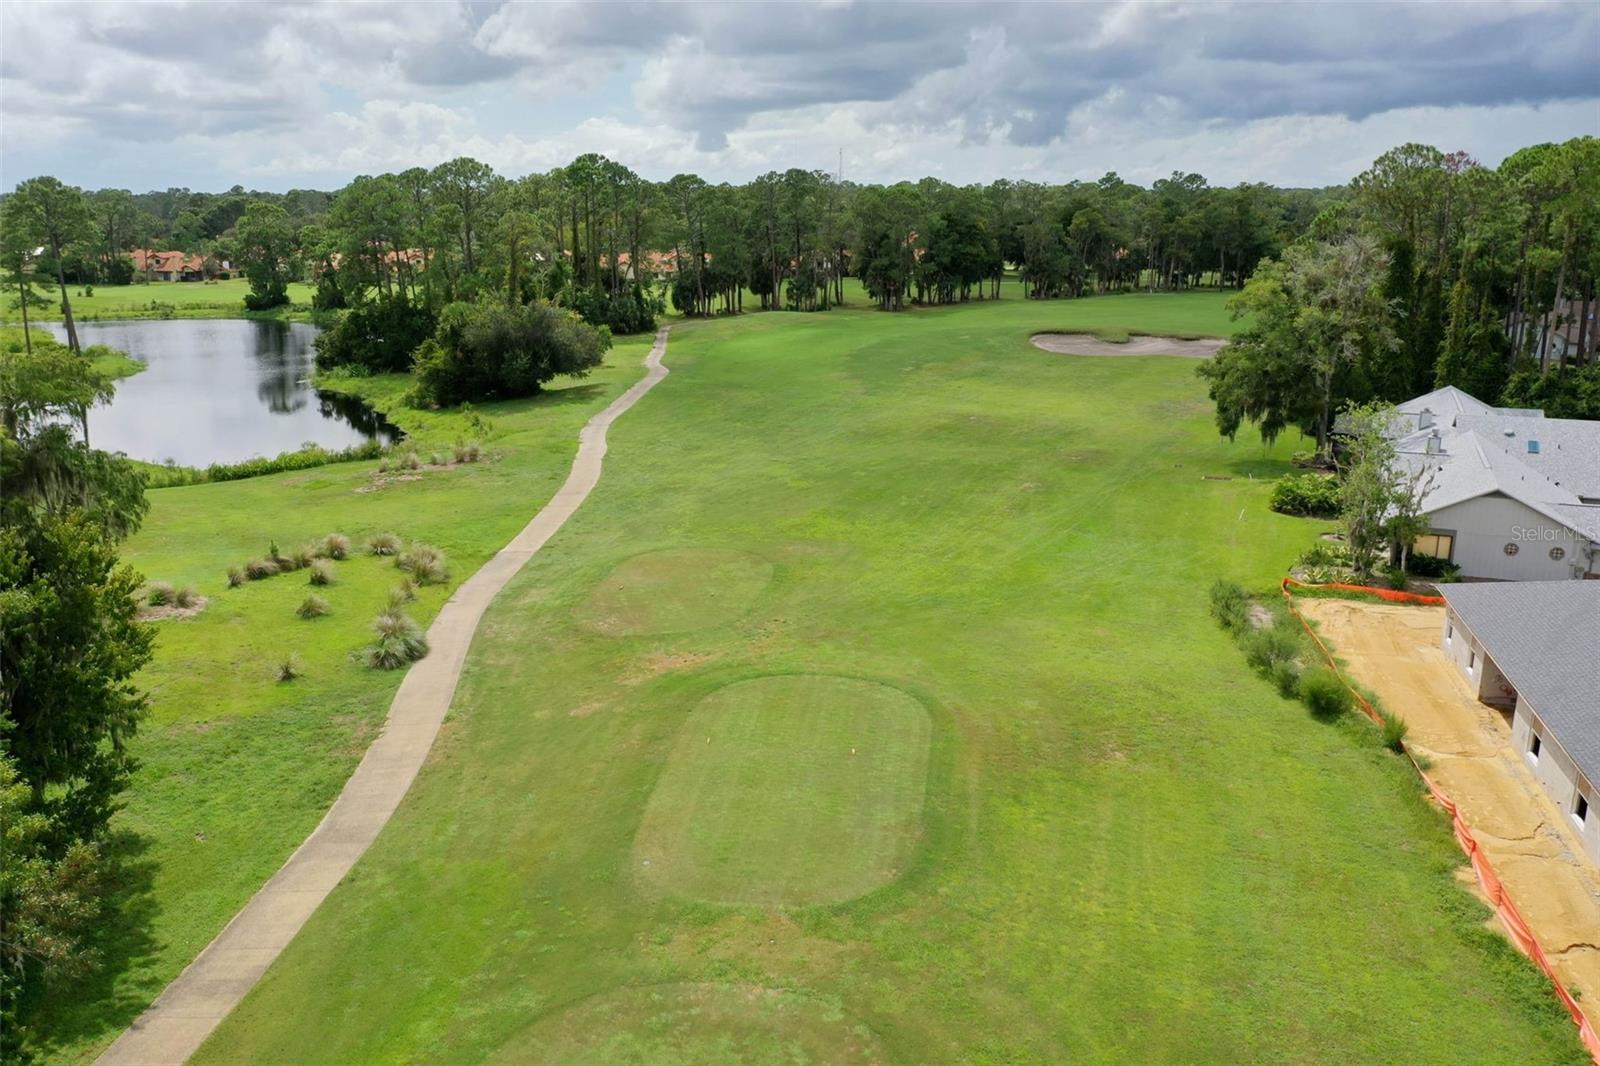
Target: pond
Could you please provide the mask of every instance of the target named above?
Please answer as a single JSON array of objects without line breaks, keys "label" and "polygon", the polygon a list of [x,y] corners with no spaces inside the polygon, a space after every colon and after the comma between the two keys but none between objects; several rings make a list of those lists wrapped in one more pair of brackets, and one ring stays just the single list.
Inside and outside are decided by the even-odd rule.
[{"label": "pond", "polygon": [[[143,372],[117,381],[114,401],[89,411],[89,440],[94,447],[149,461],[200,467],[291,451],[311,443],[335,450],[376,438],[389,444],[400,435],[383,417],[353,398],[314,390],[308,380],[313,367],[315,326],[271,320],[193,319],[81,323],[78,328],[82,345],[104,344],[126,352],[148,366]],[[51,323],[51,333],[64,340],[64,327]]]}]

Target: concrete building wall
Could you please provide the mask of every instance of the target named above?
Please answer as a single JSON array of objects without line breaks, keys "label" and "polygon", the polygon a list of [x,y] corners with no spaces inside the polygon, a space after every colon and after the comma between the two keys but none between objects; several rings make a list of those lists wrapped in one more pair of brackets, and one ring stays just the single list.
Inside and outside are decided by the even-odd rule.
[{"label": "concrete building wall", "polygon": [[[1600,569],[1600,563],[1591,564],[1590,541],[1522,503],[1500,495],[1486,495],[1438,510],[1429,516],[1432,530],[1454,534],[1452,560],[1460,566],[1464,577],[1504,580],[1563,580],[1582,576],[1590,568]],[[1551,558],[1552,548],[1561,548],[1561,559]],[[1508,543],[1517,547],[1514,555],[1505,554]]]},{"label": "concrete building wall", "polygon": [[[1600,790],[1584,787],[1575,764],[1539,721],[1533,709],[1519,698],[1513,719],[1512,742],[1514,748],[1528,764],[1543,788],[1580,837],[1587,852],[1595,861],[1600,862]],[[1581,822],[1575,816],[1580,795],[1587,799],[1589,810]],[[1533,752],[1535,736],[1540,739],[1537,755]]]}]

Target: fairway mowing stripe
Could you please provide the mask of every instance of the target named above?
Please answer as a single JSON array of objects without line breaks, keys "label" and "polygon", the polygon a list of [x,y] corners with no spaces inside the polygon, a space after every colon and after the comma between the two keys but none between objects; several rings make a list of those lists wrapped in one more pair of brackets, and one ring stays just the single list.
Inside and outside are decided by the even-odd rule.
[{"label": "fairway mowing stripe", "polygon": [[669,373],[663,362],[669,329],[660,329],[645,360],[646,375],[583,426],[569,476],[563,485],[517,536],[456,590],[427,631],[431,653],[409,669],[393,699],[383,731],[371,746],[318,827],[203,951],[96,1061],[103,1066],[180,1066],[247,993],[376,838],[408,790],[427,755],[451,703],[468,648],[485,609],[504,586],[581,505],[600,478],[608,427]]}]

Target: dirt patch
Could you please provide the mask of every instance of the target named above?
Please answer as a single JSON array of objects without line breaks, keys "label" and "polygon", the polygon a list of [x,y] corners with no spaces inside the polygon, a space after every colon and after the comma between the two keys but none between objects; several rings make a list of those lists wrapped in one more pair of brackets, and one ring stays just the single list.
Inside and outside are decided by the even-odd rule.
[{"label": "dirt patch", "polygon": [[1226,343],[1223,339],[1207,338],[1190,340],[1153,336],[1134,336],[1125,342],[1110,342],[1089,334],[1040,333],[1032,336],[1031,341],[1036,348],[1053,353],[1097,357],[1132,356],[1175,356],[1189,358],[1211,358]]},{"label": "dirt patch", "polygon": [[713,656],[696,653],[667,653],[657,652],[645,658],[638,669],[623,678],[621,684],[635,686],[662,675],[692,669],[712,660]]},{"label": "dirt patch", "polygon": [[359,486],[352,491],[357,494],[364,494],[380,490],[396,483],[421,481],[421,474],[410,473],[397,475],[385,474],[374,474],[368,484]]},{"label": "dirt patch", "polygon": [[569,717],[587,717],[601,710],[606,705],[601,701],[593,701],[577,707],[569,711]]},{"label": "dirt patch", "polygon": [[1479,702],[1440,645],[1444,609],[1332,600],[1302,600],[1298,610],[1318,624],[1319,632],[1356,680],[1377,692],[1387,709],[1408,723],[1408,746],[1429,759],[1429,774],[1452,799],[1515,903],[1568,986],[1577,989],[1592,1020],[1600,1000],[1600,953],[1595,942],[1600,925],[1600,869],[1588,859],[1565,817],[1539,785],[1510,740],[1510,725],[1501,713]]},{"label": "dirt patch", "polygon": [[202,612],[209,603],[208,597],[198,597],[190,607],[182,607],[172,604],[157,606],[141,606],[135,615],[139,621],[153,622],[191,618]]}]

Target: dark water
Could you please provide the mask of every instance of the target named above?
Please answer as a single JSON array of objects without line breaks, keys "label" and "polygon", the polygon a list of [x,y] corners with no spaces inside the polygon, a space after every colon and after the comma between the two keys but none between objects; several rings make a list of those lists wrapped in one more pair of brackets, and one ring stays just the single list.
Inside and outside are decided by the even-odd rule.
[{"label": "dark water", "polygon": [[[395,429],[368,407],[347,397],[315,391],[307,381],[313,366],[315,327],[299,323],[220,319],[82,323],[78,326],[82,345],[106,344],[146,363],[146,371],[117,381],[114,401],[89,413],[89,435],[92,446],[143,460],[197,466],[275,455],[313,443],[329,448],[344,448],[376,437],[388,442],[398,438]],[[64,340],[64,328],[52,323],[51,332]]]}]

